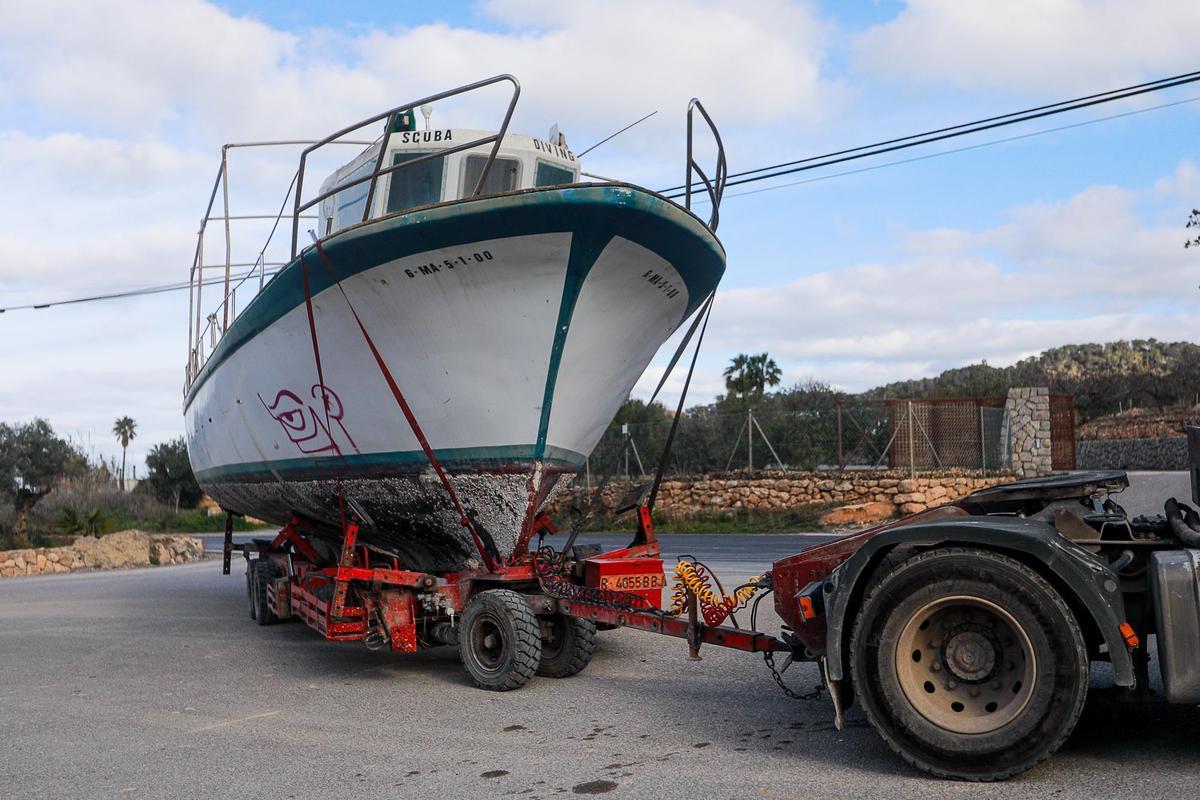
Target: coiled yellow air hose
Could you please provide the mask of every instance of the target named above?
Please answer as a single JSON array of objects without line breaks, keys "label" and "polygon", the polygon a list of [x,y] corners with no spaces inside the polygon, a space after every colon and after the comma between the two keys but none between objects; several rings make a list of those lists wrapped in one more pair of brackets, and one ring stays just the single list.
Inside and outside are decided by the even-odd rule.
[{"label": "coiled yellow air hose", "polygon": [[696,597],[699,604],[706,612],[706,619],[711,618],[710,610],[719,614],[721,619],[744,606],[759,591],[761,584],[769,577],[767,572],[738,587],[729,595],[719,594],[712,588],[708,571],[702,565],[689,561],[680,561],[675,566],[671,605],[667,613],[675,616],[683,613],[687,607],[688,590]]}]

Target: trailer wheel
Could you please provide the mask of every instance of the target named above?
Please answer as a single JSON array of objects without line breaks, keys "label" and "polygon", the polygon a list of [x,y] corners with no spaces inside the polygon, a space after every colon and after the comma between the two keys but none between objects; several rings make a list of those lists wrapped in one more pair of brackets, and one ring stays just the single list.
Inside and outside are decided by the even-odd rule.
[{"label": "trailer wheel", "polygon": [[524,598],[514,591],[503,589],[482,591],[468,602],[461,616],[459,646],[462,663],[475,684],[481,688],[493,691],[506,691],[518,688],[530,680],[537,670],[542,652],[542,643],[538,621]]},{"label": "trailer wheel", "polygon": [[279,622],[278,618],[268,605],[268,592],[270,583],[281,575],[280,571],[272,560],[265,558],[260,558],[252,561],[253,577],[252,583],[253,591],[253,616],[258,625],[267,625]]},{"label": "trailer wheel", "polygon": [[864,601],[852,635],[850,665],[854,689],[871,724],[897,754],[918,768],[935,775],[978,781],[1000,780],[1019,774],[1052,755],[1073,731],[1087,696],[1089,662],[1081,629],[1061,595],[1039,575],[1013,558],[986,550],[947,548],[923,552],[899,564],[876,584]]},{"label": "trailer wheel", "polygon": [[570,677],[582,671],[589,663],[594,653],[596,645],[597,628],[592,621],[563,614],[556,614],[550,617],[540,619],[542,646],[541,658],[537,670],[538,675],[555,678]]}]

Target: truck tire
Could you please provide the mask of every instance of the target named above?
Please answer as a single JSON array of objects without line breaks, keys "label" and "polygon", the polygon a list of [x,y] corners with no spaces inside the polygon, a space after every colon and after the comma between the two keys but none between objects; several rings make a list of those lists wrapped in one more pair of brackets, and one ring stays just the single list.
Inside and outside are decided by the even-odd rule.
[{"label": "truck tire", "polygon": [[253,615],[256,622],[260,625],[270,625],[279,621],[277,616],[270,609],[267,595],[271,581],[279,577],[281,572],[274,562],[266,558],[260,558],[251,562],[253,571]]},{"label": "truck tire", "polygon": [[506,588],[480,592],[468,602],[461,615],[459,641],[460,656],[464,667],[474,683],[480,688],[493,691],[507,691],[521,687],[533,677],[541,659],[542,643],[538,621],[523,596]]},{"label": "truck tire", "polygon": [[537,674],[541,676],[556,678],[570,677],[582,671],[590,662],[596,647],[597,627],[592,621],[563,614],[556,614],[550,617],[540,619],[542,649]]},{"label": "truck tire", "polygon": [[1005,779],[1028,770],[1057,751],[1075,727],[1083,707],[1088,685],[1089,661],[1082,632],[1068,605],[1054,588],[1036,572],[1007,555],[971,548],[942,548],[918,554],[898,564],[871,588],[857,617],[849,649],[852,684],[870,722],[890,748],[915,767],[937,776],[984,782]]}]

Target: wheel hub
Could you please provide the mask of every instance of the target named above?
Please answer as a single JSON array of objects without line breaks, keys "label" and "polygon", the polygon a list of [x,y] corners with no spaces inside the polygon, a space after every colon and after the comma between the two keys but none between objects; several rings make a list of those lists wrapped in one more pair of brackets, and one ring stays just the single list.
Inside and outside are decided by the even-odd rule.
[{"label": "wheel hub", "polygon": [[992,672],[995,666],[997,649],[989,637],[983,633],[975,630],[959,630],[948,639],[944,648],[944,659],[948,669],[962,681],[979,681],[987,678]]},{"label": "wheel hub", "polygon": [[507,644],[504,635],[497,622],[482,615],[475,623],[471,632],[472,652],[476,661],[483,669],[491,671],[500,668],[507,654]]},{"label": "wheel hub", "polygon": [[903,622],[896,640],[894,660],[897,683],[913,709],[930,723],[953,733],[977,734],[995,731],[1016,719],[1030,701],[1036,679],[1035,653],[1027,633],[1010,613],[989,600],[975,596],[949,596],[935,599],[918,608]]}]

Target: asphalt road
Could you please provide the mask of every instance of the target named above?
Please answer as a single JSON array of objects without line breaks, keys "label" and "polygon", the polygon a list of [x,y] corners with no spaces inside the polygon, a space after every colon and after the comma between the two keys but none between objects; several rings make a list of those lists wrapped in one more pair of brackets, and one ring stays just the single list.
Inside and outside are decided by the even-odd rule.
[{"label": "asphalt road", "polygon": [[1172,496],[1185,503],[1192,505],[1189,473],[1177,471],[1138,471],[1127,473],[1130,483],[1129,487],[1115,496],[1116,501],[1132,516],[1162,514],[1164,501]]},{"label": "asphalt road", "polygon": [[[1122,705],[1093,699],[1074,737],[1052,762],[1006,785],[978,786],[927,779],[895,759],[855,710],[843,732],[835,731],[827,701],[797,703],[779,693],[758,657],[706,646],[701,662],[689,662],[683,642],[634,631],[609,631],[589,669],[568,680],[536,679],[518,692],[489,694],[470,686],[453,650],[444,648],[408,656],[369,652],[359,644],[327,644],[300,623],[258,628],[247,616],[242,576],[221,576],[218,558],[198,564],[124,572],[38,577],[0,581],[0,798],[433,798],[551,797],[596,793],[615,798],[753,798],[1106,797],[1173,798],[1195,796],[1200,709]],[[667,536],[667,550],[689,550],[731,579],[819,540],[811,536]],[[792,685],[805,690],[818,681],[815,666],[797,664],[786,675]]]}]

